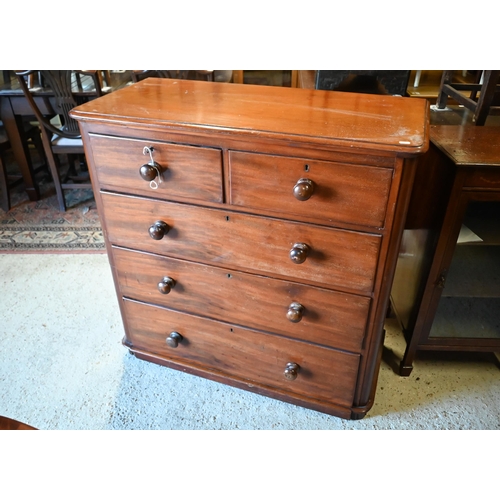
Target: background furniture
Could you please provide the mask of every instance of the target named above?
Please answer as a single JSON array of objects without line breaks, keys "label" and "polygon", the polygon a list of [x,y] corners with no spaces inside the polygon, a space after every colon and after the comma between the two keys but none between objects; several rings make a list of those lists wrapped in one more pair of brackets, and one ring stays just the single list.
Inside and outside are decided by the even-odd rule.
[{"label": "background furniture", "polygon": [[396,257],[414,172],[414,158],[428,147],[428,105],[425,101],[343,93],[249,85],[242,100],[242,86],[189,80],[148,79],[101,99],[74,109],[71,115],[80,121],[93,181],[126,333],[124,343],[137,357],[345,418],[363,418],[373,402],[383,343],[383,328]]},{"label": "background furniture", "polygon": [[[21,172],[26,192],[31,202],[39,199],[40,194],[35,178],[34,168],[29,150],[29,143],[26,137],[24,123],[27,118],[34,118],[34,113],[21,88],[17,77],[13,71],[9,71],[7,77],[12,74],[13,78],[6,81],[0,86],[0,119],[3,123],[14,155],[14,159]],[[55,96],[53,91],[38,80],[38,71],[32,74],[37,77],[30,92],[41,113],[45,116],[53,116],[55,112],[53,106],[55,102]],[[97,94],[94,79],[86,74],[82,74],[80,80],[80,86],[75,75],[72,79],[72,93],[81,102],[95,98]],[[110,82],[109,87],[101,89],[103,94],[109,93],[130,83],[131,77],[131,71],[118,72],[110,71]]]},{"label": "background furniture", "polygon": [[368,93],[384,93],[405,96],[410,74],[410,70],[318,70],[316,74],[316,89],[344,91]]},{"label": "background furniture", "polygon": [[[473,121],[478,125],[484,125],[488,114],[498,114],[500,111],[500,70],[486,70],[478,73],[478,78],[475,83],[461,83],[453,81],[453,77],[454,71],[447,70],[443,72],[440,90],[436,105],[437,109],[442,109],[446,107],[448,97],[452,98],[460,104],[466,107],[474,113]],[[469,96],[465,96],[466,92],[469,92]]]},{"label": "background furniture", "polygon": [[477,351],[494,352],[500,349],[500,127],[445,126],[431,126],[431,146],[418,168],[391,294],[392,307],[402,326],[407,342],[407,346],[400,368],[400,374],[406,376],[411,373],[413,360],[417,350],[447,351]]},{"label": "background furniture", "polygon": [[[17,73],[20,85],[29,104],[41,127],[42,141],[47,160],[54,183],[61,212],[66,210],[66,204],[63,189],[92,189],[88,172],[86,170],[84,150],[77,122],[68,114],[78,104],[72,90],[72,70],[43,70],[38,71],[46,84],[54,93],[53,114],[49,119],[39,108],[32,96],[24,78],[35,71],[28,71]],[[68,159],[68,169],[62,177],[60,155],[65,155]],[[96,95],[101,95],[101,90],[96,80]],[[54,119],[57,118],[57,125]]]},{"label": "background furniture", "polygon": [[[12,149],[8,136],[2,122],[0,122],[0,206],[6,212],[10,211],[11,204],[10,189],[24,178],[20,173],[7,172],[7,152]],[[23,124],[23,133],[27,141],[27,147],[32,146],[36,148],[41,159],[42,163],[36,170],[46,169],[44,152],[39,128],[26,121]]]},{"label": "background furniture", "polygon": [[231,81],[233,70],[132,70],[132,81],[136,83],[145,79],[145,78],[152,77],[178,79],[186,79],[199,80],[223,82],[227,82]]},{"label": "background furniture", "polygon": [[254,84],[275,86],[294,87],[298,86],[298,70],[275,70],[271,71],[267,70],[232,70],[232,79],[233,83],[244,84]]}]

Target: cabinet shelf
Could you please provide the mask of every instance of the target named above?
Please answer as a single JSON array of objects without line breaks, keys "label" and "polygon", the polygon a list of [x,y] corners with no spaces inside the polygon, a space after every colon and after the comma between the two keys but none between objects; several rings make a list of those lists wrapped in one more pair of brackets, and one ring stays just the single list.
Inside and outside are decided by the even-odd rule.
[{"label": "cabinet shelf", "polygon": [[447,277],[445,286],[442,297],[469,297],[500,298],[500,246],[480,245],[457,245]]},{"label": "cabinet shelf", "polygon": [[[471,202],[463,221],[463,225],[462,229],[466,228],[479,237],[479,241],[467,241],[461,244],[460,236],[458,242],[459,246],[466,245],[478,246],[483,245],[500,245],[500,204],[497,202]],[[463,229],[460,234],[463,235]]]},{"label": "cabinet shelf", "polygon": [[463,339],[467,338],[486,339],[495,339],[500,340],[500,298],[468,297],[442,297],[439,304],[432,326],[429,337],[432,338],[452,338]]}]

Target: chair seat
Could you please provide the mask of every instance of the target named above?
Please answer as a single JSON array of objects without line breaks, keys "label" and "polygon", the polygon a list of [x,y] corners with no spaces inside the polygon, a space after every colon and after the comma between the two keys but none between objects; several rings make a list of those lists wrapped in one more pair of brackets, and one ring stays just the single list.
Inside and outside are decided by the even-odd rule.
[{"label": "chair seat", "polygon": [[83,151],[83,143],[81,137],[77,138],[68,138],[54,135],[51,140],[52,147],[67,148],[79,148]]},{"label": "chair seat", "polygon": [[[45,153],[55,187],[57,198],[61,211],[66,211],[66,204],[63,189],[86,189],[91,188],[86,170],[83,142],[80,137],[76,138],[74,134],[78,134],[78,124],[70,115],[71,109],[78,104],[78,99],[73,93],[73,74],[78,81],[79,74],[90,75],[95,78],[96,97],[102,96],[99,81],[95,70],[83,71],[61,70],[29,70],[16,73],[21,88],[41,127],[42,136]],[[36,73],[43,81],[45,86],[51,89],[54,95],[53,111],[49,114],[42,112],[27,85],[25,79]],[[58,156],[66,156],[69,168],[65,169],[61,164]],[[61,178],[61,170],[65,171]]]}]

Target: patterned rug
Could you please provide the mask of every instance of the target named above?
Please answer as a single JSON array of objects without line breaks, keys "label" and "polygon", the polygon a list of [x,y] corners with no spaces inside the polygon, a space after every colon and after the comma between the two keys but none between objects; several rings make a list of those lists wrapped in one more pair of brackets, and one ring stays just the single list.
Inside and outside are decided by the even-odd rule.
[{"label": "patterned rug", "polygon": [[[53,183],[47,173],[41,171],[36,176],[40,191],[40,201],[31,202],[24,190],[22,181],[10,190],[11,196],[11,208],[7,213],[0,208],[0,252],[20,252],[24,253],[35,252],[63,253],[86,252],[105,252],[105,247],[103,235],[92,190],[65,190],[65,197],[68,211],[63,212],[59,210]],[[14,170],[15,166],[11,160],[8,164],[8,171]]]}]

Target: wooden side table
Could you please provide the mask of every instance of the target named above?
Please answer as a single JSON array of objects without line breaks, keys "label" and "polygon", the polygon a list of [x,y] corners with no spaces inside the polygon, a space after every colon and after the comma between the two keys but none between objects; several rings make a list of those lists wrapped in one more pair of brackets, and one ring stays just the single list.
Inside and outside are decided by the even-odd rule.
[{"label": "wooden side table", "polygon": [[391,305],[403,329],[407,342],[407,346],[400,368],[400,374],[407,377],[411,372],[416,350],[449,351],[474,351],[495,352],[500,350],[500,127],[446,126],[431,126],[431,146],[418,168],[391,294]]}]

